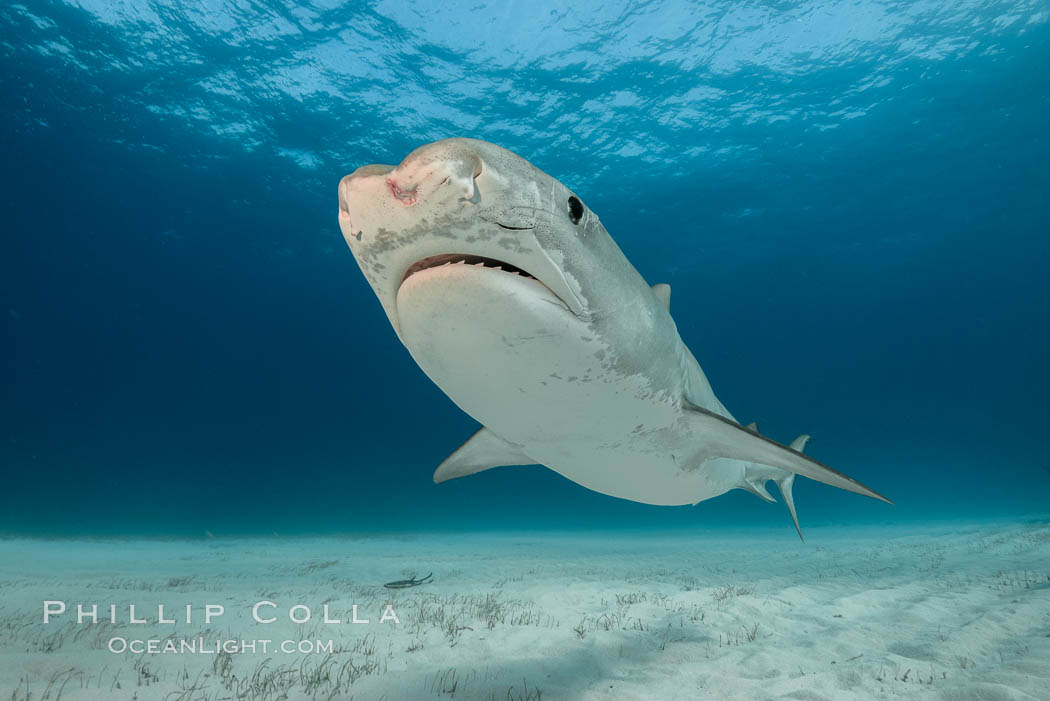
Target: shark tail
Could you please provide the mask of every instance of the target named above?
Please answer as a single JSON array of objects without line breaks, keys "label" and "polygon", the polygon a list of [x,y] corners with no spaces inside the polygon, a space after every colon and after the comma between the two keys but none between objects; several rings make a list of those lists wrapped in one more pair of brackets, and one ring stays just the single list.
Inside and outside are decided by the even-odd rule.
[{"label": "shark tail", "polygon": [[842,489],[890,503],[885,497],[853,479],[815,460],[788,446],[778,443],[723,416],[686,401],[683,408],[697,440],[698,450],[695,456],[696,464],[701,468],[709,462],[721,458],[735,460],[776,469],[767,479],[778,479],[783,471],[794,473]]},{"label": "shark tail", "polygon": [[780,444],[760,434],[755,426],[745,427],[726,417],[684,400],[683,408],[697,439],[699,448],[695,457],[696,463],[702,470],[708,463],[722,458],[746,463],[742,473],[736,473],[734,481],[727,488],[742,488],[768,501],[774,501],[764,487],[766,481],[773,480],[777,482],[801,538],[792,491],[795,475],[801,475],[832,486],[893,504],[887,498],[855,480],[803,454],[802,450],[810,439],[808,435],[799,436],[790,446]]},{"label": "shark tail", "polygon": [[[804,539],[800,526],[794,501],[792,491],[795,478],[795,473],[788,472],[783,476],[776,480],[797,532],[803,543]],[[790,448],[801,454],[810,438],[806,433],[798,437],[790,444]]]},{"label": "shark tail", "polygon": [[793,498],[792,489],[796,474],[789,472],[786,476],[777,481],[779,487],[801,541],[805,542],[802,534]]},{"label": "shark tail", "polygon": [[[796,473],[783,470],[750,464],[745,469],[744,477],[736,487],[750,492],[770,503],[775,503],[775,499],[770,495],[765,486],[766,481],[773,480],[779,488],[800,539],[804,541],[797,514],[792,491],[795,479]],[[789,449],[802,453],[810,438],[808,434],[802,434],[790,444]],[[754,431],[752,425],[745,428]]]}]

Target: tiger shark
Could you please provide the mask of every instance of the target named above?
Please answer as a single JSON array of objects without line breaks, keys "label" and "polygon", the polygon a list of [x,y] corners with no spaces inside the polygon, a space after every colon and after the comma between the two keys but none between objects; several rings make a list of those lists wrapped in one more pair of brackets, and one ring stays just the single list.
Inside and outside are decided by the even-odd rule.
[{"label": "tiger shark", "polygon": [[497,467],[540,464],[589,489],[612,496],[653,505],[691,505],[736,489],[744,489],[774,502],[765,485],[772,479],[778,486],[801,538],[792,490],[796,475],[887,502],[879,493],[803,454],[807,434],[785,446],[738,422],[715,395],[704,372],[680,336],[670,312],[670,286],[648,284],[628,260],[596,216],[573,191],[520,156],[486,141],[452,137],[413,150],[398,166],[366,165],[344,177],[338,185],[339,223],[345,239],[397,335],[422,371],[459,407],[483,426],[438,466],[433,479],[438,483]]}]

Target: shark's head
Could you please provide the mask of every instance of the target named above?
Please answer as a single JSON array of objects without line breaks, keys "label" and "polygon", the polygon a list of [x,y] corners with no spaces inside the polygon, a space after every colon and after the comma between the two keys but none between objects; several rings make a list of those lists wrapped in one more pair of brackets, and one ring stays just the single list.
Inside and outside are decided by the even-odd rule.
[{"label": "shark's head", "polygon": [[677,331],[664,303],[653,293],[582,199],[560,182],[509,151],[484,141],[458,138],[434,142],[414,150],[398,166],[364,165],[339,183],[339,221],[343,235],[399,337],[421,369],[465,411],[493,430],[531,422],[528,413],[576,402],[582,411],[598,388],[626,376],[623,386],[642,396],[674,386],[680,373]]},{"label": "shark's head", "polygon": [[472,285],[494,295],[514,293],[523,305],[559,305],[564,312],[586,320],[602,292],[587,289],[587,282],[615,250],[614,258],[623,258],[596,217],[572,191],[519,156],[491,143],[456,137],[432,143],[413,150],[398,166],[368,165],[343,178],[339,185],[339,222],[344,237],[398,334],[403,333],[397,305],[400,296],[431,293],[438,288],[431,284],[445,278],[469,279]]}]

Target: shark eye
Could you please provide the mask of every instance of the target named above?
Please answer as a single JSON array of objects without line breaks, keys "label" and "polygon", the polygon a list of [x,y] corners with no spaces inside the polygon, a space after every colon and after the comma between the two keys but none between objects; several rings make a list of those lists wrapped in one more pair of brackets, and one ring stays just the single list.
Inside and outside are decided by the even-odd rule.
[{"label": "shark eye", "polygon": [[578,224],[583,214],[584,209],[581,201],[576,196],[570,196],[568,200],[568,209],[569,217],[573,224]]}]

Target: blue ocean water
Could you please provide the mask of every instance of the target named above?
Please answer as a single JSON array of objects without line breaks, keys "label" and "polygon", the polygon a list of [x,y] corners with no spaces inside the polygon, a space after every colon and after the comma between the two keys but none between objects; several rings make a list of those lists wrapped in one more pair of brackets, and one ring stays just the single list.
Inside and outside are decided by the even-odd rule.
[{"label": "blue ocean water", "polygon": [[1018,516],[1047,513],[1050,319],[1050,138],[1050,2],[1026,2],[520,2],[169,2],[82,0],[6,4],[0,10],[0,67],[2,396],[0,400],[0,532],[34,534],[218,534],[522,528],[757,528],[794,537],[786,511],[739,491],[684,509],[646,506],[594,494],[542,468],[508,468],[441,485],[431,483],[432,469],[477,428],[421,372],[398,341],[338,232],[335,187],[340,177],[365,163],[397,163],[416,146],[451,135],[487,139],[522,155],[582,195],[647,281],[671,283],[675,321],[727,408],[780,441],[811,433],[810,454],[891,497],[892,507],[800,479],[795,491],[803,525]]}]

